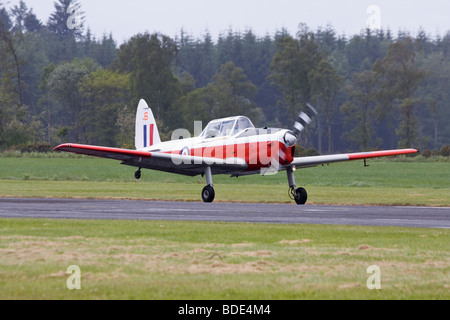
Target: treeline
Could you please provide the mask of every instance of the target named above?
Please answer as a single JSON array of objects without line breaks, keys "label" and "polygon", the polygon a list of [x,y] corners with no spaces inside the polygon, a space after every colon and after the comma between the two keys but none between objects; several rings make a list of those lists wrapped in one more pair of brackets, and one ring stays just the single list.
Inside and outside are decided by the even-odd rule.
[{"label": "treeline", "polygon": [[[422,31],[415,35],[403,32],[393,36],[390,31],[370,30],[352,36],[338,35],[332,26],[312,30],[302,24],[295,36],[282,29],[260,38],[251,31],[237,32],[230,30],[214,40],[208,32],[198,38],[183,32],[174,38],[160,34],[138,34],[119,46],[110,34],[97,39],[83,25],[85,21],[78,1],[58,0],[47,22],[41,22],[23,0],[9,11],[0,2],[0,149],[12,149],[32,145],[54,146],[64,141],[133,148],[135,109],[141,97],[148,102],[156,116],[163,138],[168,139],[172,131],[178,128],[193,130],[194,121],[203,121],[205,126],[211,119],[239,114],[249,116],[256,125],[290,128],[296,116],[309,101],[319,110],[319,116],[301,137],[301,145],[305,148],[315,148],[321,153],[329,153],[383,148],[414,147],[423,150],[449,150],[450,125],[450,35],[431,37]],[[74,17],[72,9],[78,12],[75,28],[67,22]]]}]

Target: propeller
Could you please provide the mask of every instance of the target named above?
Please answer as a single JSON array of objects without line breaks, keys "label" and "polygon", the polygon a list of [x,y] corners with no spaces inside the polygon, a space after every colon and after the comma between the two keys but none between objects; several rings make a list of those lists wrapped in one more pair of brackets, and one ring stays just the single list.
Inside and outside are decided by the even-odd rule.
[{"label": "propeller", "polygon": [[300,136],[300,133],[312,122],[312,118],[318,114],[317,110],[311,105],[312,104],[307,103],[307,109],[299,114],[296,119],[293,130],[286,132],[285,137],[284,135],[284,140],[287,146],[290,147],[294,146],[297,142]]}]

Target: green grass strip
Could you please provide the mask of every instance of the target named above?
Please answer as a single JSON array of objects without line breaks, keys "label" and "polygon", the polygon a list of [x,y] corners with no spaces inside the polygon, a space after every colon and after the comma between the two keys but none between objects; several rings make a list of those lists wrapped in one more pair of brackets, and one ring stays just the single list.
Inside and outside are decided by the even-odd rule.
[{"label": "green grass strip", "polygon": [[[193,222],[109,221],[96,221],[1,219],[0,227],[0,299],[252,299],[450,299],[450,230],[407,228],[252,224]],[[73,264],[80,267],[81,290],[68,290],[66,269]],[[381,290],[369,290],[367,268],[373,265],[380,267]]]}]

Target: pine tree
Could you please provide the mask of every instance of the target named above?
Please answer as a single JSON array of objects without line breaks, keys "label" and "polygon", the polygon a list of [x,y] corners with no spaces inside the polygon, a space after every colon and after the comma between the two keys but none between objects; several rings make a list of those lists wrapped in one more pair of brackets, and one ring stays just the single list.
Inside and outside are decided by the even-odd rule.
[{"label": "pine tree", "polygon": [[25,17],[24,22],[24,26],[27,32],[40,32],[43,26],[42,22],[38,19],[36,15],[34,14],[32,9],[30,9],[30,10]]},{"label": "pine tree", "polygon": [[19,5],[15,5],[11,10],[13,17],[15,17],[15,29],[21,33],[24,31],[24,23],[28,12],[28,8],[24,1],[20,1]]},{"label": "pine tree", "polygon": [[69,39],[73,38],[77,39],[81,38],[83,32],[85,16],[81,9],[81,5],[78,0],[60,0],[57,2],[55,2],[55,12],[51,14],[47,24],[48,30],[52,33],[56,35],[61,39]]},{"label": "pine tree", "polygon": [[50,35],[48,42],[49,46],[48,51],[49,60],[55,63],[58,63],[62,61],[70,61],[77,57],[77,49],[78,51],[77,40],[82,40],[83,28],[84,14],[81,10],[81,6],[77,0],[60,0],[55,3],[55,12],[51,14],[47,24],[47,29]]}]

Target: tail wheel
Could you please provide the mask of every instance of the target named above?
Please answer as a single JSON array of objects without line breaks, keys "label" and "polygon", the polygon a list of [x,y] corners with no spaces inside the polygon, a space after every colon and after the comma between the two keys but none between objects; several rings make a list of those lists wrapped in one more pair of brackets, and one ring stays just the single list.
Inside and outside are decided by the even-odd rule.
[{"label": "tail wheel", "polygon": [[215,196],[215,192],[214,188],[208,185],[208,186],[205,187],[202,192],[202,198],[205,203],[212,203],[214,200]]}]

